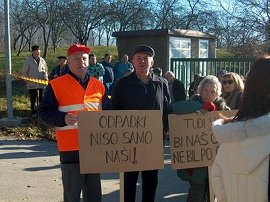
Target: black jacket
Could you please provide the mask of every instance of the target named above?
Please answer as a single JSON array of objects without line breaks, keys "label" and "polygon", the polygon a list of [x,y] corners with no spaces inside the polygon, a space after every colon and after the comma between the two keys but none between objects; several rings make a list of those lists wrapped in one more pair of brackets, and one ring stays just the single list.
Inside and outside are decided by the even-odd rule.
[{"label": "black jacket", "polygon": [[134,71],[132,74],[119,80],[116,85],[112,98],[112,103],[113,109],[122,110],[153,110],[166,109],[170,101],[170,97],[167,83],[161,78],[153,74],[151,74],[150,80],[146,85],[143,81],[138,78]]},{"label": "black jacket", "polygon": [[180,80],[176,79],[175,79],[173,83],[172,90],[174,95],[175,101],[181,101],[186,100],[186,94],[185,90],[184,85]]},{"label": "black jacket", "polygon": [[103,83],[112,83],[114,81],[113,66],[111,63],[107,63],[105,60],[100,63],[103,65],[105,72],[103,76]]},{"label": "black jacket", "polygon": [[[170,97],[167,83],[164,79],[153,74],[151,74],[149,82],[146,84],[136,76],[138,75],[134,71],[132,74],[119,80],[116,84],[112,97],[112,108],[118,110],[156,110],[163,109],[163,119],[166,123],[167,117],[167,109],[170,102]],[[164,130],[168,130],[165,122],[164,125]]]},{"label": "black jacket", "polygon": [[60,66],[58,65],[55,67],[53,69],[49,76],[48,75],[49,80],[55,79],[54,78],[54,76],[57,75],[58,77],[66,74],[70,71],[68,66],[67,64],[61,69],[63,70],[60,70]]}]

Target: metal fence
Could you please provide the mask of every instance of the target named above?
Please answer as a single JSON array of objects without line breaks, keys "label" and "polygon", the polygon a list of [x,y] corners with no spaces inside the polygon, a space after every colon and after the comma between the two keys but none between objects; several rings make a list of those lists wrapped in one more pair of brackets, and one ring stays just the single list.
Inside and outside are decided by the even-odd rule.
[{"label": "metal fence", "polygon": [[175,73],[175,77],[183,82],[185,86],[185,88],[187,91],[190,84],[193,80],[195,74],[201,74],[202,76],[211,75],[217,75],[217,73],[221,70],[226,70],[229,72],[235,72],[239,74],[240,75],[245,76],[249,70],[255,60],[254,58],[222,58],[224,59],[218,58],[172,58],[171,61],[170,70]]}]

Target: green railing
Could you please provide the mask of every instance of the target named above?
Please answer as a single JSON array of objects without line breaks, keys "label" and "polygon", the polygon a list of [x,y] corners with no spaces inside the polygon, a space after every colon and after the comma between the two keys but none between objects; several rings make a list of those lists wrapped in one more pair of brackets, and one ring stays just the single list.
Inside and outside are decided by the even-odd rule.
[{"label": "green railing", "polygon": [[243,58],[245,59],[239,58],[183,58],[171,58],[171,61],[170,70],[175,73],[175,77],[183,82],[185,86],[185,88],[187,91],[190,84],[193,80],[194,75],[198,73],[202,75],[202,76],[211,75],[217,75],[217,73],[221,70],[226,70],[229,72],[235,72],[239,74],[240,75],[245,76],[248,71],[255,60],[254,58]]}]

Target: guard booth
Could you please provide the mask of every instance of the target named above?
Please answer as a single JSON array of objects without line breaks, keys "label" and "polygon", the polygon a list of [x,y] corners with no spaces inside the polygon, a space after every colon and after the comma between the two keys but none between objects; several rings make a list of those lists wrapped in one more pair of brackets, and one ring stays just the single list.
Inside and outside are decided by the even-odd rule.
[{"label": "guard booth", "polygon": [[171,61],[170,63],[171,58],[215,58],[216,37],[210,34],[205,33],[197,31],[190,30],[174,29],[154,29],[152,30],[145,30],[127,31],[115,32],[111,35],[116,38],[116,42],[118,50],[119,60],[124,53],[132,57],[132,52],[135,46],[139,45],[144,44],[151,46],[156,52],[154,60],[154,67],[159,67],[163,69],[163,73],[170,69]]}]

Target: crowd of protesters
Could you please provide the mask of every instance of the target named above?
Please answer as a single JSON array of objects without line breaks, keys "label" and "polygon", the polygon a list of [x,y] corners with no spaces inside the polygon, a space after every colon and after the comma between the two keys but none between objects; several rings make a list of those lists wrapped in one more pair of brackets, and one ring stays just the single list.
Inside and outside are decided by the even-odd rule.
[{"label": "crowd of protesters", "polygon": [[[57,64],[48,77],[48,68],[46,62],[40,55],[39,46],[32,46],[32,55],[25,60],[22,74],[32,78],[50,80],[43,97],[43,86],[27,81],[27,86],[30,96],[32,117],[36,119],[38,107],[38,114],[43,121],[57,127],[56,135],[60,156],[64,194],[64,201],[80,201],[80,194],[82,190],[84,200],[101,202],[100,174],[82,175],[79,171],[79,154],[77,118],[77,112],[81,110],[96,111],[103,109],[112,110],[163,110],[163,116],[164,134],[168,135],[169,128],[167,115],[171,113],[182,114],[200,111],[205,113],[209,111],[230,110],[239,110],[233,119],[224,119],[215,121],[213,127],[214,134],[222,145],[213,167],[213,172],[209,175],[207,167],[184,169],[177,170],[177,176],[189,182],[190,186],[187,202],[210,201],[209,184],[209,176],[213,179],[214,191],[218,201],[268,201],[268,171],[270,134],[268,128],[270,124],[269,114],[270,108],[270,93],[268,88],[270,73],[270,59],[262,58],[256,61],[247,75],[243,76],[226,70],[221,70],[215,75],[208,75],[194,74],[194,80],[189,84],[188,97],[183,82],[176,78],[174,72],[168,71],[163,75],[163,68],[154,67],[155,50],[147,45],[140,45],[135,48],[130,61],[128,54],[123,55],[120,61],[112,64],[112,54],[106,53],[103,61],[99,63],[89,47],[80,44],[70,45],[67,51],[67,56],[59,56]],[[142,202],[154,202],[158,179],[158,170],[142,171],[142,181],[143,185]],[[139,172],[125,172],[125,202],[135,202],[136,194],[136,188]],[[191,102],[188,108],[186,104],[187,100],[200,102],[199,108]],[[246,184],[244,185],[238,181],[241,176]],[[253,154],[249,157],[249,149],[258,155]],[[266,146],[258,146],[254,142]],[[83,104],[88,107],[80,108]],[[243,149],[241,153],[238,148]],[[75,105],[79,109],[74,109]]]}]

